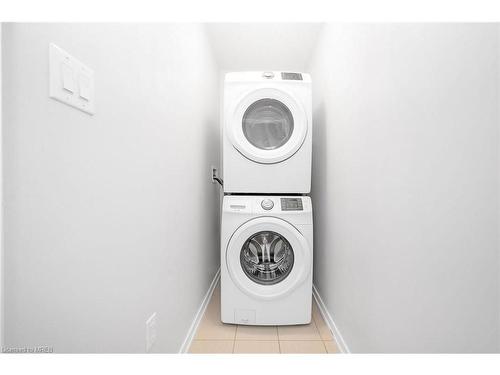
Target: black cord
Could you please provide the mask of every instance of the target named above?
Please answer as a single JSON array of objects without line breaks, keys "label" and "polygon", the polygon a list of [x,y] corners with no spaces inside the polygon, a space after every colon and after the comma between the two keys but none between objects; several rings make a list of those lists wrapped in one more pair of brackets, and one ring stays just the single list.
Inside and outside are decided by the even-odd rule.
[{"label": "black cord", "polygon": [[214,180],[218,182],[221,186],[222,188],[223,186],[223,180],[221,180],[221,179],[217,177],[213,177]]}]

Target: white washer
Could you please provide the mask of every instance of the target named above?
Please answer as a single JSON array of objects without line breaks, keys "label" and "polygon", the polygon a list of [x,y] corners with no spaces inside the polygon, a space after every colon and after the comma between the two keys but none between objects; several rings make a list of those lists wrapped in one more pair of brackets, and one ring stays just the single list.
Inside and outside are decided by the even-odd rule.
[{"label": "white washer", "polygon": [[221,243],[221,320],[225,323],[249,325],[285,325],[308,324],[311,320],[313,247],[313,229],[311,199],[305,196],[240,196],[230,195],[224,197],[223,203]]},{"label": "white washer", "polygon": [[276,72],[243,72],[226,74],[224,88],[223,141],[223,159],[224,193],[252,193],[270,194],[309,193],[311,184],[312,118],[311,81],[309,74],[302,73]]}]

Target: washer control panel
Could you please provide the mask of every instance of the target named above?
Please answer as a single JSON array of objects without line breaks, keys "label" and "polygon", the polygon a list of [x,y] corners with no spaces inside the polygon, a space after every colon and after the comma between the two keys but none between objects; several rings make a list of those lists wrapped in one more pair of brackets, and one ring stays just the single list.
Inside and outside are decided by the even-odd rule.
[{"label": "washer control panel", "polygon": [[303,207],[302,198],[298,197],[296,198],[281,198],[281,210],[284,211],[303,211]]},{"label": "washer control panel", "polygon": [[252,215],[275,216],[283,214],[287,217],[308,217],[306,215],[312,212],[312,206],[310,197],[306,196],[279,196],[275,195],[259,196],[227,195],[223,197],[223,212],[234,214]]},{"label": "washer control panel", "polygon": [[261,203],[261,207],[265,210],[271,210],[274,206],[274,202],[270,199],[263,199]]}]

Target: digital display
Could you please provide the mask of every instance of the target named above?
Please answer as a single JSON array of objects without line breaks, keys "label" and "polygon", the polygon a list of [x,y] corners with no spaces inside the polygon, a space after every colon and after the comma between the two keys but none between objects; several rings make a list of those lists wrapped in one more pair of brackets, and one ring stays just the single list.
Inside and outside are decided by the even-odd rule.
[{"label": "digital display", "polygon": [[282,72],[281,75],[282,80],[302,80],[302,76],[301,73],[300,73]]},{"label": "digital display", "polygon": [[283,211],[301,211],[303,210],[302,199],[300,198],[281,198],[281,207]]}]

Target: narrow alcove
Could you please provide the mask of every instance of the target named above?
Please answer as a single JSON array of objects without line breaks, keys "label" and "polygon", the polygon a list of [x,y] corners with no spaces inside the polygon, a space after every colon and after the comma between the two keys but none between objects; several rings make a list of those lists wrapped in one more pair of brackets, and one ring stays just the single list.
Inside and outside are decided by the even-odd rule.
[{"label": "narrow alcove", "polygon": [[[153,352],[179,352],[187,340],[203,300],[219,269],[220,188],[211,182],[211,166],[221,166],[220,112],[224,73],[231,71],[299,71],[311,73],[313,85],[313,132],[314,284],[340,337],[351,352],[498,352],[500,343],[499,222],[499,91],[500,27],[496,24],[313,24],[309,23],[223,24],[132,24],[2,23],[3,286],[3,347],[52,346],[55,352],[145,352],[145,322],[156,312],[158,332]],[[97,101],[94,116],[49,99],[48,44],[57,44],[95,69]]]}]

